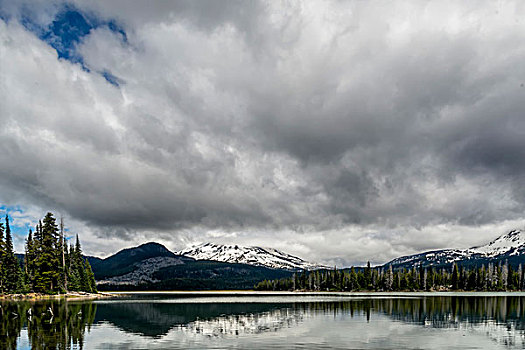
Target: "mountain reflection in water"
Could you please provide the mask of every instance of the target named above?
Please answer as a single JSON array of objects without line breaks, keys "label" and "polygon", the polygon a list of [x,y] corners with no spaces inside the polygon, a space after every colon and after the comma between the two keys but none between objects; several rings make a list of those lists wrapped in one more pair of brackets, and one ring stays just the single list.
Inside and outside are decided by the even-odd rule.
[{"label": "mountain reflection in water", "polygon": [[499,344],[514,345],[525,336],[525,297],[507,296],[474,297],[454,296],[437,296],[433,297],[395,298],[347,298],[340,301],[301,302],[301,297],[294,298],[292,302],[281,303],[269,302],[222,302],[216,303],[182,302],[172,303],[167,299],[143,300],[139,299],[74,302],[63,301],[17,302],[2,302],[0,310],[0,349],[15,349],[19,347],[21,334],[26,334],[30,347],[34,349],[65,349],[89,347],[85,342],[86,335],[92,327],[111,325],[125,333],[152,339],[159,339],[170,333],[178,333],[187,337],[201,336],[215,338],[233,338],[275,332],[284,332],[319,316],[336,318],[343,316],[358,319],[362,322],[369,322],[384,316],[391,321],[437,329],[452,328],[484,327],[482,331]]}]

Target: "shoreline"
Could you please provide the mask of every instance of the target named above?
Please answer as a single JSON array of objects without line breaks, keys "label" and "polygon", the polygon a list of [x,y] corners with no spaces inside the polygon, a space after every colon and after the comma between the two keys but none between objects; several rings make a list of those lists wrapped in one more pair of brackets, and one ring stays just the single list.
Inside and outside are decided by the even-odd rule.
[{"label": "shoreline", "polygon": [[0,302],[7,301],[28,301],[32,302],[50,300],[85,301],[92,300],[109,299],[121,297],[128,297],[134,295],[163,295],[202,297],[229,297],[248,297],[252,296],[269,297],[327,297],[350,298],[383,298],[387,297],[401,298],[406,297],[410,298],[419,297],[452,296],[471,296],[475,297],[492,296],[525,296],[525,291],[424,291],[393,291],[389,292],[369,291],[352,292],[330,291],[266,291],[244,290],[202,290],[198,291],[170,290],[162,291],[107,291],[95,293],[77,292],[71,292],[63,294],[52,295],[36,293],[20,294],[0,294]]},{"label": "shoreline", "polygon": [[77,292],[70,292],[63,294],[58,294],[54,295],[50,294],[33,293],[21,294],[0,294],[0,301],[29,301],[52,300],[72,300],[70,301],[79,300],[93,300],[109,298],[113,298],[117,296],[117,293],[111,294],[104,292],[95,293]]},{"label": "shoreline", "polygon": [[244,290],[203,290],[199,291],[191,290],[186,291],[182,290],[165,290],[163,291],[106,291],[105,293],[114,296],[145,295],[156,295],[167,294],[175,296],[241,296],[281,296],[285,297],[290,296],[320,296],[343,297],[402,297],[447,296],[495,296],[499,295],[504,296],[525,296],[525,291],[423,291],[392,291],[388,292],[382,291],[366,291],[352,292],[330,291],[266,291]]}]

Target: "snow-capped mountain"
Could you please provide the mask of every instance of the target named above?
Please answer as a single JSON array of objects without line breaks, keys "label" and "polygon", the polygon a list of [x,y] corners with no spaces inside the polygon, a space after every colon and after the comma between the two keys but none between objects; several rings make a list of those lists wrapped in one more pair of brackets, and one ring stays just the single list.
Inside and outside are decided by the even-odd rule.
[{"label": "snow-capped mountain", "polygon": [[154,242],[150,242],[136,247],[124,249],[109,257],[102,259],[94,257],[88,257],[100,290],[147,290],[170,289],[174,290],[209,289],[249,289],[259,282],[266,279],[270,280],[288,277],[292,275],[293,271],[286,269],[275,269],[264,266],[254,266],[243,264],[226,264],[215,261],[200,262],[193,258],[175,254],[162,245]]},{"label": "snow-capped mountain", "polygon": [[507,253],[511,255],[519,254],[519,252],[524,250],[525,242],[525,233],[520,230],[513,230],[499,237],[495,240],[483,246],[475,247],[469,249],[474,252],[478,252],[487,256],[491,257]]},{"label": "snow-capped mountain", "polygon": [[225,245],[209,243],[206,243],[182,250],[175,254],[181,255],[199,260],[209,260],[232,263],[239,263],[274,268],[294,270],[296,269],[307,270],[313,270],[327,267],[321,265],[308,262],[300,258],[271,248],[253,247],[241,247],[237,245]]},{"label": "snow-capped mountain", "polygon": [[386,266],[391,265],[396,268],[401,267],[410,267],[416,264],[421,264],[424,266],[448,265],[456,262],[476,264],[489,262],[491,260],[507,260],[519,263],[525,262],[525,232],[522,230],[513,230],[484,245],[465,249],[449,249],[430,251],[418,254],[397,258],[384,265]]}]

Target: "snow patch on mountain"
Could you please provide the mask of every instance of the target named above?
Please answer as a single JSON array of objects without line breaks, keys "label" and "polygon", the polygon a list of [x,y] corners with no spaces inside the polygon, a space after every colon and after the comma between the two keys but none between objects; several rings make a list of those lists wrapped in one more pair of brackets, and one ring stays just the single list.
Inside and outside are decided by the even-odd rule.
[{"label": "snow patch on mountain", "polygon": [[470,248],[470,251],[486,255],[488,257],[492,257],[506,253],[514,249],[517,253],[517,249],[522,248],[525,244],[525,233],[520,230],[513,230],[499,237],[495,240],[483,246]]},{"label": "snow patch on mountain", "polygon": [[389,262],[385,265],[401,265],[418,263],[422,263],[426,265],[436,265],[449,264],[457,261],[461,261],[475,259],[500,258],[499,257],[525,254],[525,232],[522,230],[513,230],[484,245],[465,249],[448,249],[431,251],[413,255],[400,257]]},{"label": "snow patch on mountain", "polygon": [[182,250],[175,254],[181,255],[199,260],[210,260],[222,262],[248,264],[258,266],[263,266],[272,268],[287,269],[293,270],[297,269],[306,270],[311,270],[323,268],[328,268],[325,266],[308,262],[300,258],[271,248],[253,247],[243,247],[236,245],[225,245],[209,243],[205,243],[193,247]]}]

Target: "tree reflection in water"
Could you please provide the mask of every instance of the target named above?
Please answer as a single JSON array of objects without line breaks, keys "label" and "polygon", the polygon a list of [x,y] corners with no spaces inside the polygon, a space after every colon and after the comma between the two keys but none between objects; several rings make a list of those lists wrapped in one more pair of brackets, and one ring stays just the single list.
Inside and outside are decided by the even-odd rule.
[{"label": "tree reflection in water", "polygon": [[96,312],[96,305],[91,301],[77,302],[49,301],[29,302],[25,301],[9,302],[0,303],[0,349],[16,349],[18,340],[22,329],[27,329],[29,341],[32,349],[59,349],[82,348],[85,331],[89,329],[94,320]]},{"label": "tree reflection in water", "polygon": [[322,315],[345,315],[359,318],[366,322],[379,315],[385,315],[392,320],[434,328],[452,328],[464,325],[487,325],[508,329],[521,334],[525,333],[525,298],[513,296],[480,297],[438,296],[439,297],[359,298],[348,299],[335,302],[300,302],[300,297],[286,303],[222,303],[171,303],[166,300],[147,301],[135,300],[107,300],[98,302],[86,301],[81,302],[55,301],[23,302],[1,302],[0,307],[0,349],[16,349],[22,330],[27,330],[28,338],[32,349],[60,349],[83,348],[86,330],[89,333],[91,325],[110,324],[125,332],[148,338],[160,338],[172,331],[216,337],[232,337],[278,331],[295,327],[304,320]]}]

